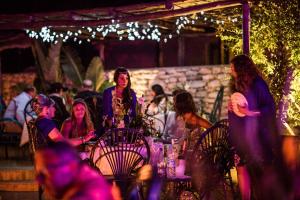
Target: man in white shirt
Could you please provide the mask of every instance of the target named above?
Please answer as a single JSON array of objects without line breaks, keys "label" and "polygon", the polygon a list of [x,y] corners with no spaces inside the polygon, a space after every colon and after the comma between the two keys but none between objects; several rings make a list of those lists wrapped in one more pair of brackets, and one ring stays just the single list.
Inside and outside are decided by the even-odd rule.
[{"label": "man in white shirt", "polygon": [[22,93],[21,93],[12,99],[7,107],[3,117],[5,118],[14,119],[18,121],[21,125],[23,125],[25,121],[24,116],[24,110],[26,105],[36,94],[36,90],[34,86],[27,86]]}]

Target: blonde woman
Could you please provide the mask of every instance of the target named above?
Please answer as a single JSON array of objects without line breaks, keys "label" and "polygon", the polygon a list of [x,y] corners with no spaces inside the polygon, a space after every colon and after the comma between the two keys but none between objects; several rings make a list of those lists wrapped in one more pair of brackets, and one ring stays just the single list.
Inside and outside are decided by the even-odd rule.
[{"label": "blonde woman", "polygon": [[61,130],[62,135],[66,138],[75,138],[79,137],[83,138],[88,134],[90,134],[94,132],[94,126],[91,120],[90,114],[87,106],[83,99],[75,99],[73,104],[72,106],[72,110],[71,117],[65,120],[63,123]]}]

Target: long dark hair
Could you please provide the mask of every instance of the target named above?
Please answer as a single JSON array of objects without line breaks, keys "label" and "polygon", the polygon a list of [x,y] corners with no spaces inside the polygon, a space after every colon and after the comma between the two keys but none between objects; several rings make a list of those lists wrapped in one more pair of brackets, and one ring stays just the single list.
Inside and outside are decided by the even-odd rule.
[{"label": "long dark hair", "polygon": [[197,111],[192,95],[188,92],[186,91],[182,91],[175,96],[174,101],[174,106],[176,113],[177,116],[180,116],[186,113],[196,113]]},{"label": "long dark hair", "polygon": [[163,89],[161,85],[157,84],[155,84],[151,86],[152,91],[156,94],[155,95],[152,101],[154,103],[157,105],[158,105],[163,98],[167,98]]},{"label": "long dark hair", "polygon": [[237,77],[234,82],[234,89],[240,92],[246,92],[251,85],[253,81],[259,74],[257,69],[254,63],[251,58],[246,55],[238,55],[233,58],[230,63],[233,64],[235,72],[237,73]]},{"label": "long dark hair", "polygon": [[117,85],[118,83],[118,78],[120,74],[126,74],[128,78],[128,83],[126,87],[123,91],[122,94],[123,100],[123,104],[126,111],[129,109],[132,103],[132,97],[131,93],[132,91],[131,86],[131,82],[129,73],[127,69],[123,67],[118,67],[120,68],[117,68],[114,74],[114,80]]},{"label": "long dark hair", "polygon": [[72,105],[71,120],[72,126],[73,128],[77,127],[76,122],[76,118],[74,112],[74,107],[79,104],[83,105],[85,107],[84,124],[87,131],[87,132],[92,131],[94,130],[94,126],[92,122],[88,107],[84,100],[80,98],[76,98],[78,99],[75,99]]}]

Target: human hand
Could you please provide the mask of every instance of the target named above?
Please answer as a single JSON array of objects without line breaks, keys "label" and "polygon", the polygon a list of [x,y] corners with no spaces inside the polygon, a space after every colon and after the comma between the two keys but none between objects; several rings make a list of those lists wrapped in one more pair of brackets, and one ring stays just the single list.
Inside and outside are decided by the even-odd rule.
[{"label": "human hand", "polygon": [[232,112],[233,110],[233,105],[231,99],[229,99],[227,107],[228,111]]},{"label": "human hand", "polygon": [[256,116],[260,115],[260,112],[258,111],[253,111],[249,110],[248,105],[249,104],[240,105],[238,104],[237,106],[239,110],[240,113],[242,113],[247,116]]},{"label": "human hand", "polygon": [[113,197],[113,200],[122,200],[120,188],[118,187],[115,181],[114,180],[111,188],[111,193]]},{"label": "human hand", "polygon": [[96,136],[94,131],[90,131],[87,135],[84,136],[84,140],[85,142],[89,141]]},{"label": "human hand", "polygon": [[237,104],[237,105],[239,112],[247,116],[249,112],[248,105],[247,104],[241,105]]}]

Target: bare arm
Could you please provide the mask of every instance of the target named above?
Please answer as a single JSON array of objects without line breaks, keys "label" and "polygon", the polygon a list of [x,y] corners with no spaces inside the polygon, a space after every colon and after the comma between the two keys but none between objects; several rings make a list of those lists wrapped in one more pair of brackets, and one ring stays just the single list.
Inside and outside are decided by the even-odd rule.
[{"label": "bare arm", "polygon": [[186,123],[189,124],[196,126],[199,126],[207,129],[208,128],[209,128],[213,125],[210,122],[205,119],[204,119],[201,117],[200,117],[193,113],[187,113],[183,116]]},{"label": "bare arm", "polygon": [[197,119],[197,125],[201,127],[206,128],[206,129],[211,127],[212,125],[209,121],[201,117],[197,116],[195,116]]},{"label": "bare arm", "polygon": [[75,138],[69,139],[65,139],[62,135],[57,128],[53,128],[55,129],[52,129],[50,133],[48,135],[50,139],[56,142],[57,141],[68,141],[71,145],[76,146],[80,145],[88,141],[92,138],[94,137],[93,133],[90,133],[88,134],[84,137]]}]

